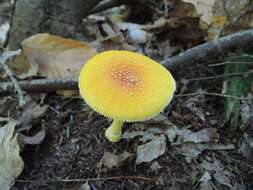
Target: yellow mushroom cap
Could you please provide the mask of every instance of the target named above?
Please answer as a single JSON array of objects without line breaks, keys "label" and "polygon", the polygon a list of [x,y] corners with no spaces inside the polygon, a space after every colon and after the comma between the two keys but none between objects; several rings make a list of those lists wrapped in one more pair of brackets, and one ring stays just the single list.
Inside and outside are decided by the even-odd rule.
[{"label": "yellow mushroom cap", "polygon": [[93,57],[85,64],[80,73],[79,80],[79,87],[81,95],[89,106],[98,112],[108,117],[122,121],[132,122],[133,121],[140,121],[148,119],[156,115],[166,107],[172,98],[176,88],[176,84],[174,79],[168,70],[158,63],[147,57],[133,52],[120,50],[111,50],[100,53]]}]

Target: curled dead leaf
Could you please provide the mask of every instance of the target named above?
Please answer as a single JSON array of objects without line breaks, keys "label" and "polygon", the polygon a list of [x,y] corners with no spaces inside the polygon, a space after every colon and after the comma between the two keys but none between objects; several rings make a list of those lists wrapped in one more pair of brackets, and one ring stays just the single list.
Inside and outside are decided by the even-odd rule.
[{"label": "curled dead leaf", "polygon": [[26,144],[31,145],[37,145],[41,143],[44,139],[46,135],[46,132],[44,128],[41,129],[41,130],[34,135],[32,136],[28,136],[21,133],[18,134],[18,140],[19,144],[24,145]]},{"label": "curled dead leaf", "polygon": [[137,156],[136,163],[139,164],[143,162],[150,162],[155,159],[164,154],[166,149],[166,138],[164,135],[160,135],[153,139],[149,142],[138,146],[137,151]]},{"label": "curled dead leaf", "polygon": [[78,77],[80,70],[87,60],[93,56],[97,53],[95,49],[88,43],[82,42],[77,41],[60,37],[45,33],[37,34],[26,39],[22,43],[22,53],[26,58],[31,65],[38,64],[39,68],[38,75],[48,78],[67,78]]}]

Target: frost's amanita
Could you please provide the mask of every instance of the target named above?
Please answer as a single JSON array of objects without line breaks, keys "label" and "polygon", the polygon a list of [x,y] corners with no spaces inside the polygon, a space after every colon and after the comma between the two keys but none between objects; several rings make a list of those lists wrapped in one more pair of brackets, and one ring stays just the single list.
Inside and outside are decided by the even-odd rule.
[{"label": "frost's amanita", "polygon": [[110,50],[99,54],[90,59],[81,70],[79,78],[79,86],[80,92],[86,103],[96,111],[114,120],[110,127],[106,130],[105,135],[111,142],[116,142],[120,140],[123,122],[143,121],[154,116],[164,109],[172,99],[176,86],[174,79],[168,70],[158,63],[147,57],[133,52],[116,50]]}]

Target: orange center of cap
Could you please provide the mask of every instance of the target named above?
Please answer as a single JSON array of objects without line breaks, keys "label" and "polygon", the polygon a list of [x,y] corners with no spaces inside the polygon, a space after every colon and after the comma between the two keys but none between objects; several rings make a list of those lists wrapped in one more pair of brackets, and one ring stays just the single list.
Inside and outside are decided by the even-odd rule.
[{"label": "orange center of cap", "polygon": [[142,83],[142,78],[141,74],[136,71],[131,65],[122,65],[117,67],[111,71],[110,76],[113,81],[118,87],[129,90],[134,91],[135,91],[140,88],[140,87]]}]

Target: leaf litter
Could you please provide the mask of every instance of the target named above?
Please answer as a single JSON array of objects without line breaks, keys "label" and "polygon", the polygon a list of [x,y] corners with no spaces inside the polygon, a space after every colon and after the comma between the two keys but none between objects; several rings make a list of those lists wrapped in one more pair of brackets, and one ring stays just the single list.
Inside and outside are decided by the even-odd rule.
[{"label": "leaf litter", "polygon": [[[83,118],[79,118],[79,109],[80,102],[61,110],[61,114],[52,112],[48,108],[45,124],[42,120],[36,123],[46,126],[48,136],[46,150],[43,149],[44,145],[36,147],[36,155],[33,151],[27,152],[33,155],[26,165],[31,166],[30,162],[35,165],[26,172],[25,177],[30,178],[32,172],[34,179],[38,179],[59,176],[70,178],[78,178],[105,175],[139,174],[149,176],[151,172],[145,166],[158,162],[162,169],[155,164],[153,168],[159,168],[151,176],[157,175],[161,183],[156,186],[146,183],[128,180],[118,182],[95,182],[99,189],[145,189],[191,189],[191,185],[185,187],[181,184],[192,184],[191,181],[185,181],[189,171],[186,166],[195,167],[194,162],[201,160],[207,154],[214,155],[213,151],[204,150],[236,150],[236,143],[232,144],[223,142],[224,135],[204,123],[209,121],[204,109],[209,106],[204,102],[186,97],[176,101],[175,106],[179,113],[179,117],[183,116],[186,109],[190,110],[190,116],[197,116],[201,123],[199,124],[178,119],[179,123],[173,124],[169,122],[167,116],[145,122],[135,125],[135,131],[126,131],[125,139],[116,146],[108,144],[101,136],[104,131],[97,127],[103,125],[104,120],[95,115],[87,123],[83,122]],[[93,37],[97,40],[101,50],[112,49],[128,49],[145,53],[158,59],[163,59],[203,41],[207,37],[202,34],[207,32],[206,26],[203,22],[213,22],[208,29],[208,38],[212,39],[220,35],[220,31],[224,29],[225,20],[223,16],[224,12],[219,10],[220,6],[207,3],[208,7],[200,0],[187,0],[188,4],[172,0],[173,8],[165,17],[165,10],[155,10],[151,21],[143,25],[139,24],[138,28],[131,31],[120,31],[109,22],[105,16],[101,16],[90,27]],[[141,164],[135,166],[137,159],[128,159],[129,163],[122,162],[113,167],[113,173],[107,172],[101,174],[92,167],[104,156],[106,149],[113,153],[109,157],[118,157],[123,148],[132,154],[136,153],[139,158]],[[217,169],[220,173],[212,170],[198,171],[197,175],[201,177],[199,185],[208,188],[218,181],[214,178],[228,168],[222,170]],[[20,77],[38,76],[39,68],[36,64],[30,66],[30,70]],[[62,103],[59,97],[55,98],[50,95],[46,100],[50,100],[55,110]],[[75,110],[73,127],[68,125],[68,115],[65,109]],[[42,184],[23,184],[24,189],[32,189],[45,188]],[[189,73],[186,67],[183,75],[199,76],[199,72],[194,70]],[[217,17],[207,17],[211,9],[218,10],[212,14],[222,14]],[[251,14],[246,14],[240,9],[237,15],[243,19]],[[246,106],[243,110],[245,121],[250,121]],[[65,127],[71,128],[71,133],[65,136]],[[150,152],[154,153],[150,162],[146,156]],[[35,118],[30,120],[33,124],[28,122],[28,126],[33,126]],[[30,138],[30,130],[23,132]],[[226,7],[234,1],[225,1]],[[244,24],[240,20],[239,25],[247,25],[246,18]],[[190,99],[186,104],[180,105],[186,99]],[[162,0],[158,7],[165,7]],[[148,32],[152,37],[144,38]],[[212,87],[205,84],[205,90]],[[229,181],[225,177],[222,184]],[[228,27],[234,22],[228,21]],[[241,185],[232,185],[235,189]],[[242,1],[242,8],[247,2]],[[215,151],[216,156],[221,151]],[[207,160],[213,165],[213,160]],[[134,41],[141,42],[134,45]],[[56,149],[51,151],[51,146]],[[187,165],[183,159],[187,159]],[[218,186],[218,190],[224,186]],[[215,106],[214,112],[218,111]],[[177,172],[182,175],[176,176]],[[230,32],[225,29],[225,33]],[[155,139],[160,139],[156,143]],[[49,184],[50,188],[54,184]],[[125,22],[130,24],[132,21]],[[146,5],[149,6],[149,0]]]},{"label": "leaf litter", "polygon": [[232,183],[231,179],[233,176],[233,175],[230,171],[226,169],[220,161],[215,159],[213,162],[207,161],[208,160],[203,160],[201,164],[200,164],[201,166],[205,171],[212,172],[212,175],[215,180],[220,184],[224,185],[230,188],[232,188]]},{"label": "leaf litter", "polygon": [[[191,131],[186,127],[180,128],[169,121],[161,114],[156,117],[153,120],[157,122],[162,122],[159,127],[151,128],[153,127],[147,127],[146,130],[125,132],[122,137],[124,139],[132,139],[138,137],[142,144],[137,147],[137,156],[136,163],[139,164],[143,162],[150,162],[155,159],[164,154],[166,150],[166,136],[171,144],[176,146],[180,153],[186,157],[187,162],[191,162],[192,158],[196,158],[205,150],[211,149],[212,150],[218,149],[223,144],[218,144],[219,139],[219,135],[217,129],[211,128],[205,128],[199,131],[195,132]],[[139,124],[134,124],[133,128],[137,129]],[[225,146],[224,149],[229,148],[234,148],[234,146],[230,147]],[[151,120],[146,123],[152,123],[152,120]]]},{"label": "leaf litter", "polygon": [[9,122],[0,128],[0,153],[1,151],[0,158],[0,190],[7,190],[11,188],[11,187],[14,183],[15,179],[19,176],[22,171],[24,167],[24,164],[22,159],[19,154],[20,154],[20,149],[19,145],[17,141],[17,134],[14,133],[15,126],[17,125],[17,121],[9,121]]}]

